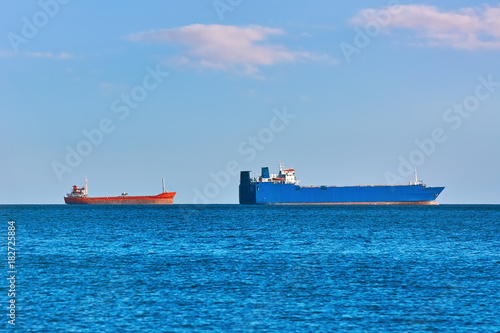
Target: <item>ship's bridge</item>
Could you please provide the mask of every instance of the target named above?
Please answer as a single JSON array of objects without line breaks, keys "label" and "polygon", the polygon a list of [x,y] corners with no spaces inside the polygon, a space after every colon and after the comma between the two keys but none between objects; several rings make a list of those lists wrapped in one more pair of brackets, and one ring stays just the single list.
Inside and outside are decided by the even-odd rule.
[{"label": "ship's bridge", "polygon": [[269,167],[263,167],[261,175],[257,181],[263,182],[267,182],[287,184],[298,184],[295,174],[295,170],[292,168],[286,170],[281,162],[280,165],[280,169],[278,174],[269,174]]},{"label": "ship's bridge", "polygon": [[296,182],[295,172],[294,169],[288,169],[284,170],[280,170],[280,174],[279,174],[278,178],[282,178],[284,183],[290,183],[295,184]]}]

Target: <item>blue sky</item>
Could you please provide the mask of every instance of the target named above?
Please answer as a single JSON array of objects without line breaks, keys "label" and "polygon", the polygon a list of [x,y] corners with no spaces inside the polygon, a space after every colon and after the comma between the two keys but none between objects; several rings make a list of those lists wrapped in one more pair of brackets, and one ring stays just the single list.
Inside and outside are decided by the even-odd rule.
[{"label": "blue sky", "polygon": [[237,203],[238,170],[259,171],[261,166],[278,167],[278,160],[295,169],[302,185],[341,185],[406,183],[414,177],[410,169],[417,165],[419,176],[428,185],[447,187],[437,201],[441,203],[499,203],[500,135],[500,2],[441,1],[437,2],[359,1],[344,3],[329,1],[212,1],[99,1],[55,0],[25,1],[1,0],[0,5],[0,116],[0,203],[60,203],[73,184],[82,185],[87,176],[91,196],[119,195],[124,189],[131,195],[160,193],[162,177],[166,179],[167,189],[177,191],[175,203]]}]

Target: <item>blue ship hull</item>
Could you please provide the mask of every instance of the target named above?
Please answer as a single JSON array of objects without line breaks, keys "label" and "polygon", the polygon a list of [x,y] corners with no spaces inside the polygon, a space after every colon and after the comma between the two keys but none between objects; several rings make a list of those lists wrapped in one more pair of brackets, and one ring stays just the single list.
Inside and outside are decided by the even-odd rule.
[{"label": "blue ship hull", "polygon": [[241,174],[239,190],[239,198],[240,204],[377,204],[381,205],[388,204],[405,204],[428,205],[437,205],[436,199],[445,187],[428,187],[421,183],[406,185],[377,185],[355,186],[300,186],[294,183],[284,183],[269,181],[260,181],[257,179],[251,179],[248,171],[242,171]]}]

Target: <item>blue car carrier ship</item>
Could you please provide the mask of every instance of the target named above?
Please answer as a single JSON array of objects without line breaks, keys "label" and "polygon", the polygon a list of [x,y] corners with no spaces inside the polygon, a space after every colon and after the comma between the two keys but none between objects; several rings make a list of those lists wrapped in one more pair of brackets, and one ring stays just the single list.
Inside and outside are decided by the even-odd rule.
[{"label": "blue car carrier ship", "polygon": [[261,175],[257,177],[251,178],[250,171],[240,171],[239,204],[268,204],[295,205],[299,204],[318,205],[437,205],[436,199],[445,187],[429,187],[419,180],[415,169],[415,180],[406,185],[369,185],[347,186],[301,186],[296,179],[294,169],[285,169],[280,162],[279,174],[269,174],[269,167],[263,167]]}]

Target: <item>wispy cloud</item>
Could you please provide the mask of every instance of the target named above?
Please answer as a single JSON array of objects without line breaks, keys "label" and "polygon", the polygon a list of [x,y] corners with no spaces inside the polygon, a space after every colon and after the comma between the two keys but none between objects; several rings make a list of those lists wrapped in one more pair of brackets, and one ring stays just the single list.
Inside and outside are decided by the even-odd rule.
[{"label": "wispy cloud", "polygon": [[14,56],[16,54],[12,51],[10,51],[2,50],[0,49],[0,57],[5,58]]},{"label": "wispy cloud", "polygon": [[[389,22],[383,29],[387,31],[394,29],[408,29],[416,32],[421,41],[420,45],[431,46],[446,46],[454,48],[471,50],[480,49],[500,49],[500,7],[490,7],[486,5],[479,7],[467,7],[452,11],[443,11],[434,6],[422,5],[401,5],[396,7],[390,7],[399,14],[392,15]],[[376,21],[378,10],[374,9],[364,9],[351,19],[351,23],[358,26],[363,26],[370,22]]]},{"label": "wispy cloud", "polygon": [[118,84],[107,82],[101,82],[98,84],[102,93],[107,96],[114,95],[121,93],[125,93],[128,90],[130,90],[130,87],[124,84]]},{"label": "wispy cloud", "polygon": [[[25,52],[19,55],[30,58],[43,58],[50,59],[65,60],[70,59],[75,57],[73,54],[65,52],[58,53],[46,52]],[[2,50],[0,48],[0,57],[13,57],[17,56],[15,52]]]},{"label": "wispy cloud", "polygon": [[187,48],[187,53],[171,59],[178,65],[187,65],[203,67],[218,70],[242,70],[248,74],[256,74],[260,66],[268,66],[280,63],[293,62],[302,60],[323,61],[335,62],[326,55],[320,55],[308,52],[290,50],[282,45],[265,43],[270,37],[283,35],[284,31],[280,29],[258,26],[239,27],[224,25],[210,25],[195,24],[179,28],[156,30],[131,34],[127,36],[128,40],[135,42],[156,42],[181,45]]},{"label": "wispy cloud", "polygon": [[66,52],[59,53],[43,52],[27,52],[23,54],[28,57],[41,58],[52,59],[65,60],[67,59],[74,58],[74,55],[71,54]]}]

